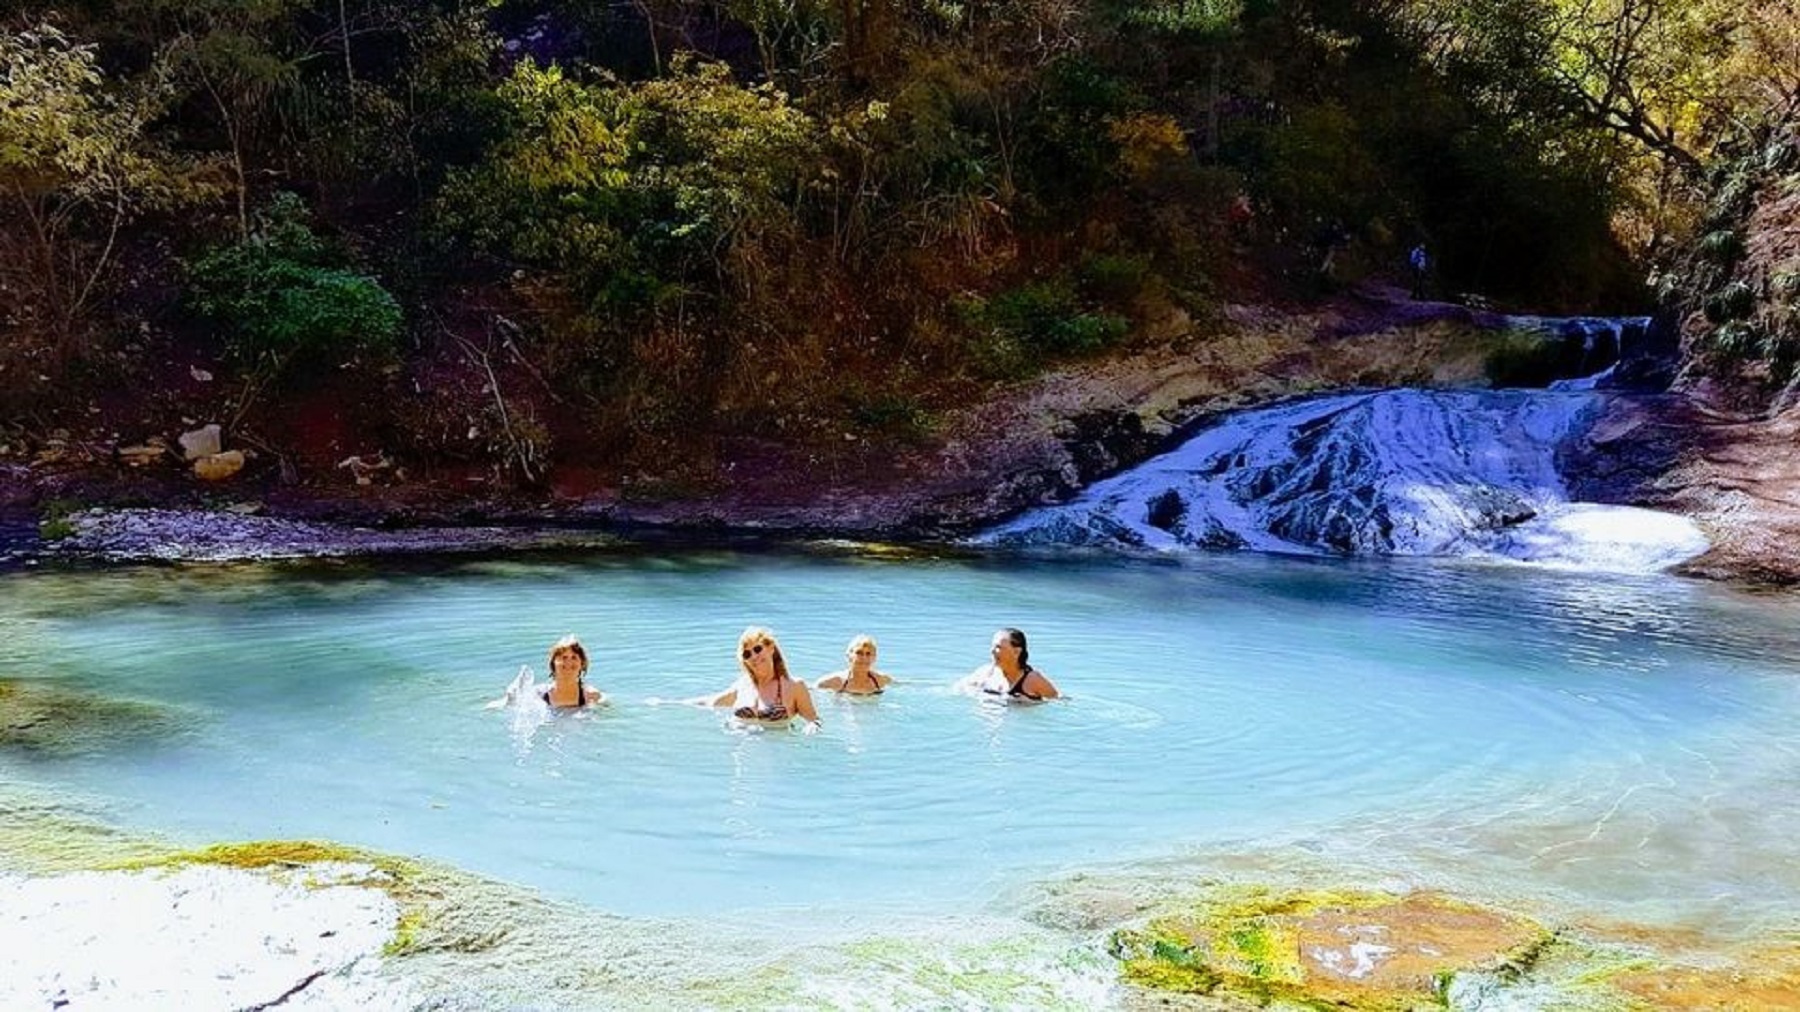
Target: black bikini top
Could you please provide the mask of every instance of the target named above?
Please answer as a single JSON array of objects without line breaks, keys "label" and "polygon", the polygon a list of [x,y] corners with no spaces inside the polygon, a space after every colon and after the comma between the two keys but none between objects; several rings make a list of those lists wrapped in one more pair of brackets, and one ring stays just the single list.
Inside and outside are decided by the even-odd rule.
[{"label": "black bikini top", "polygon": [[551,696],[555,687],[546,690],[540,695],[544,702],[554,708],[580,708],[589,705],[586,696],[586,689],[584,679],[578,678],[577,686],[578,690],[578,701],[570,706],[559,706],[551,702]]},{"label": "black bikini top", "polygon": [[[1035,670],[1027,666],[1022,672],[1017,681],[1008,683],[1007,689],[1003,692],[988,687],[984,684],[982,691],[987,694],[1012,698],[1020,698],[1032,701],[1042,701],[1043,697],[1026,691],[1024,687],[1026,680]],[[999,674],[1004,678],[1004,672],[999,669],[997,665],[990,665],[993,671]]]},{"label": "black bikini top", "polygon": [[884,689],[875,673],[871,670],[870,679],[874,686],[873,690],[866,692],[852,693],[848,690],[854,674],[847,671],[839,686],[835,691],[839,694],[862,695],[881,695]]}]

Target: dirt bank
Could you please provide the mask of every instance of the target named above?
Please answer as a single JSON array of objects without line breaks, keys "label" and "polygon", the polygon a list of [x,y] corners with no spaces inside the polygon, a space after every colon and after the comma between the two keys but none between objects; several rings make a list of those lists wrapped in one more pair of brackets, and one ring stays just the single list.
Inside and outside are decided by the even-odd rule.
[{"label": "dirt bank", "polygon": [[[0,467],[0,509],[19,527],[69,503],[227,509],[291,521],[321,521],[380,528],[556,524],[909,540],[944,538],[1073,491],[1169,447],[1213,415],[1311,392],[1349,387],[1485,385],[1487,361],[1500,339],[1495,317],[1450,304],[1409,302],[1392,291],[1368,290],[1307,311],[1240,306],[1205,324],[1173,319],[1129,356],[1073,365],[987,393],[940,415],[908,439],[875,439],[856,433],[814,432],[793,440],[723,439],[708,469],[605,477],[566,461],[542,490],[520,493],[487,484],[407,479],[399,467],[368,474],[360,485],[352,468],[283,482],[273,467],[251,468],[225,484],[202,484],[172,459],[139,468],[71,453],[51,461]],[[1784,584],[1800,579],[1800,464],[1792,453],[1800,412],[1766,420],[1726,414],[1692,393],[1614,396],[1589,446],[1569,455],[1575,498],[1672,510],[1699,520],[1717,547],[1685,571],[1702,577]],[[454,532],[437,537],[364,539],[376,544],[454,547]],[[329,548],[333,531],[320,527],[315,539]]]}]

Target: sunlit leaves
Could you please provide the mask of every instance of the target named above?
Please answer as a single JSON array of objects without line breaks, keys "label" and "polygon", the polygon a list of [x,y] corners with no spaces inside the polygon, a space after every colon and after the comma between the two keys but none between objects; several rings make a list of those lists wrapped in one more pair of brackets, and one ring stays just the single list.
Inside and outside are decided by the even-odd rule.
[{"label": "sunlit leaves", "polygon": [[103,76],[93,47],[76,43],[52,26],[43,27],[0,36],[0,194],[0,231],[0,274],[10,288],[26,294],[26,310],[47,316],[46,322],[65,342],[72,338],[112,264],[119,227],[143,211],[167,208],[211,194],[199,163],[172,155],[150,142],[147,125],[160,113],[169,93],[163,77],[154,70],[126,87]]},{"label": "sunlit leaves", "polygon": [[503,136],[475,167],[451,174],[439,205],[447,231],[493,253],[512,257],[561,276],[596,308],[642,309],[696,277],[722,278],[755,258],[732,258],[743,244],[792,231],[796,221],[793,208],[815,174],[824,130],[773,85],[741,86],[723,65],[677,58],[667,76],[629,85],[606,76],[579,82],[559,68],[520,63],[499,92],[508,123]]}]

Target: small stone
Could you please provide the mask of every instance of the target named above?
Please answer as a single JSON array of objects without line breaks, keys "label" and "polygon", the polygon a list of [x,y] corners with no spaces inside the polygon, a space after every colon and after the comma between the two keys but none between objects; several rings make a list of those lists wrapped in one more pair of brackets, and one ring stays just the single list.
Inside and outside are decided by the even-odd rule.
[{"label": "small stone", "polygon": [[195,460],[220,454],[222,449],[221,428],[216,424],[209,424],[183,434],[178,438],[186,460]]},{"label": "small stone", "polygon": [[194,460],[193,469],[196,476],[205,481],[221,481],[236,475],[243,467],[246,460],[240,451],[233,450],[214,454]]},{"label": "small stone", "polygon": [[189,371],[191,376],[195,381],[204,383],[212,381],[214,377],[210,371],[202,369],[196,366],[190,366]]},{"label": "small stone", "polygon": [[145,444],[140,444],[120,448],[117,452],[120,459],[130,467],[141,467],[155,463],[163,457],[167,450],[165,446]]}]

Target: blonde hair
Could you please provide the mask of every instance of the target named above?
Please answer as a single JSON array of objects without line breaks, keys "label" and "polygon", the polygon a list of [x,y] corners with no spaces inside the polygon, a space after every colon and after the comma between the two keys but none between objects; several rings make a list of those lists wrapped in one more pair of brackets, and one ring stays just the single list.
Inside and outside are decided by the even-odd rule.
[{"label": "blonde hair", "polygon": [[851,639],[846,649],[846,656],[853,656],[860,646],[868,646],[872,652],[878,652],[877,644],[873,637],[865,634],[858,634]]},{"label": "blonde hair", "polygon": [[739,663],[745,674],[754,677],[748,658],[743,657],[743,652],[758,643],[766,644],[773,654],[774,669],[777,680],[790,678],[780,646],[772,633],[764,627],[752,626],[745,629],[738,642]]},{"label": "blonde hair", "polygon": [[579,659],[581,666],[580,675],[585,675],[589,667],[589,659],[584,647],[574,635],[570,634],[560,639],[550,648],[547,661],[551,674],[554,675],[556,657],[565,652],[572,653]]}]

